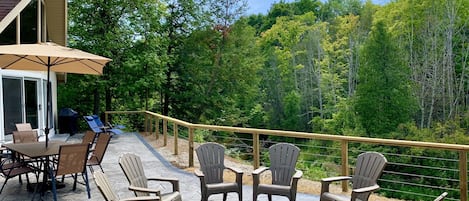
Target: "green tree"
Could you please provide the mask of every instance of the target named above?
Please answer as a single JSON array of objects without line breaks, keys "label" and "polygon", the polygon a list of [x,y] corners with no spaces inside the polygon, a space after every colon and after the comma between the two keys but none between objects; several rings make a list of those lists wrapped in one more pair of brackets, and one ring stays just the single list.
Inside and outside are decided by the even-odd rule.
[{"label": "green tree", "polygon": [[368,39],[364,45],[361,52],[361,65],[359,71],[359,81],[357,86],[355,106],[356,111],[360,118],[361,122],[369,137],[384,137],[383,135],[395,130],[399,124],[411,121],[412,115],[414,114],[416,102],[411,93],[411,84],[409,76],[410,69],[404,65],[400,58],[399,49],[395,47],[391,37],[382,22],[378,22],[374,27]]}]

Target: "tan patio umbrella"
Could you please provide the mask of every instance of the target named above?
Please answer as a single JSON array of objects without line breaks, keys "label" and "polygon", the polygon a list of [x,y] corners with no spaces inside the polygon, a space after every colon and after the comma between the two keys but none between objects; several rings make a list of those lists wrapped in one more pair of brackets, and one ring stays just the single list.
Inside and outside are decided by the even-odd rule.
[{"label": "tan patio umbrella", "polygon": [[62,46],[48,42],[49,43],[30,44],[8,45],[0,46],[0,68],[5,69],[26,70],[43,71],[47,71],[47,85],[46,126],[44,130],[46,137],[46,148],[48,145],[49,124],[50,96],[50,71],[67,73],[90,74],[101,75],[103,71],[103,68],[111,59],[88,53],[83,51]]}]

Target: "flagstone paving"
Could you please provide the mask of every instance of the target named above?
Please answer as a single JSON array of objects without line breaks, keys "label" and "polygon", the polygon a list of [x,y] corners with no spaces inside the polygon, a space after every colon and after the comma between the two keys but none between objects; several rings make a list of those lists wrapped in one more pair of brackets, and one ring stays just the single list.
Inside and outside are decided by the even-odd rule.
[{"label": "flagstone paving", "polygon": [[[118,164],[118,157],[124,153],[134,153],[141,157],[147,177],[172,177],[180,179],[180,188],[183,201],[197,201],[201,198],[200,193],[199,180],[192,173],[186,172],[173,166],[167,161],[137,133],[127,133],[127,134],[119,135],[112,138],[102,164],[104,172],[109,178],[115,191],[120,198],[128,198],[134,196],[132,192],[127,189],[128,183],[123,173]],[[90,173],[88,173],[90,179],[91,199],[87,198],[85,185],[78,185],[76,190],[72,191],[73,178],[65,178],[66,187],[58,190],[58,200],[65,201],[87,200],[100,201],[104,199],[97,188]],[[23,178],[23,184],[18,183],[18,178],[11,178],[0,195],[0,201],[8,201],[31,200],[33,195],[27,191],[25,178]],[[60,134],[50,140],[63,140],[72,143],[81,141],[82,134],[78,134],[71,136]],[[319,200],[319,196],[299,193],[297,197],[297,201],[312,201]],[[243,186],[243,200],[248,201],[252,200],[252,186],[246,186]],[[151,186],[160,188],[163,192],[172,190],[170,184],[150,183]],[[238,200],[237,194],[233,193],[228,193],[228,201],[234,201]],[[208,200],[222,200],[222,195],[212,195]],[[52,200],[52,193],[48,192],[44,195],[43,200]],[[284,197],[274,196],[272,200],[279,201],[289,200]],[[267,196],[261,194],[258,200],[261,201],[267,200]],[[30,180],[34,182],[35,178],[30,174]],[[3,184],[4,179],[0,177],[0,183]],[[94,168],[96,171],[100,168]],[[82,181],[80,176],[79,181]]]}]

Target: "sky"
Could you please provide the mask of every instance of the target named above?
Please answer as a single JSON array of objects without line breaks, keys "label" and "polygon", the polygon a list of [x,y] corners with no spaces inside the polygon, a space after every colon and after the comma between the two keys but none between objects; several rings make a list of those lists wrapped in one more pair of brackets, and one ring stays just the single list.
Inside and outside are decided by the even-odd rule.
[{"label": "sky", "polygon": [[[248,0],[248,8],[247,13],[248,15],[252,14],[256,14],[263,13],[263,14],[267,13],[267,12],[273,3],[281,1],[279,0]],[[372,0],[373,3],[377,4],[382,5],[390,1],[391,0]],[[285,0],[285,2],[292,2],[295,0]]]}]

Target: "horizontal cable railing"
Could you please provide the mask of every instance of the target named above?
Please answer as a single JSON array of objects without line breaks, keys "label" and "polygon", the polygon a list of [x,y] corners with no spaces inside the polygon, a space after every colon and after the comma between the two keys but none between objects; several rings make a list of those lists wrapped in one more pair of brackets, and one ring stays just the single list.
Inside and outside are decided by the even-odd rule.
[{"label": "horizontal cable railing", "polygon": [[[147,111],[106,111],[106,122],[110,116],[135,114],[144,115],[134,128],[142,128],[144,132],[149,133],[158,137],[161,133],[164,146],[167,145],[168,135],[173,135],[173,149],[175,156],[180,152],[178,143],[188,143],[189,167],[194,167],[194,155],[195,141],[202,140],[199,134],[216,133],[212,136],[214,141],[221,142],[234,154],[242,154],[242,158],[252,161],[253,168],[257,168],[262,164],[269,163],[262,154],[267,152],[268,145],[279,142],[266,137],[285,137],[302,149],[300,160],[305,176],[318,180],[322,177],[327,176],[348,175],[355,168],[350,165],[355,163],[356,156],[362,152],[387,148],[395,149],[396,153],[382,152],[389,162],[379,181],[382,186],[380,193],[394,197],[393,194],[417,196],[423,200],[432,200],[438,196],[433,193],[446,191],[449,193],[448,200],[460,200],[467,201],[467,186],[468,182],[467,173],[467,153],[469,149],[468,145],[438,143],[348,136],[262,129],[195,124]],[[433,157],[432,151],[443,152],[451,158]],[[411,149],[420,155],[401,154],[401,149]],[[369,150],[357,150],[357,144],[370,146]],[[317,172],[318,168],[328,175],[312,175]],[[343,181],[342,190],[347,191],[349,187],[347,183]],[[178,139],[184,139],[186,142],[179,142]],[[309,176],[308,172],[312,172]]]}]

